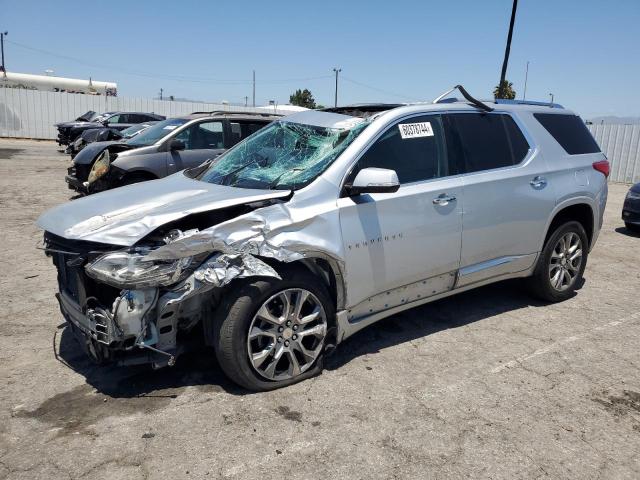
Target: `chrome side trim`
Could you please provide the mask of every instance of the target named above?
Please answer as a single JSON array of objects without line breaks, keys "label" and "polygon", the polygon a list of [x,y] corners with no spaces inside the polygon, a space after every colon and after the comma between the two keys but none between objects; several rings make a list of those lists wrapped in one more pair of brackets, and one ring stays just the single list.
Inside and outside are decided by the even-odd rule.
[{"label": "chrome side trim", "polygon": [[528,269],[534,264],[537,254],[529,254],[525,255],[505,256],[461,268],[458,273],[458,278],[456,283],[456,287],[460,287],[472,284],[501,275],[520,272]]}]

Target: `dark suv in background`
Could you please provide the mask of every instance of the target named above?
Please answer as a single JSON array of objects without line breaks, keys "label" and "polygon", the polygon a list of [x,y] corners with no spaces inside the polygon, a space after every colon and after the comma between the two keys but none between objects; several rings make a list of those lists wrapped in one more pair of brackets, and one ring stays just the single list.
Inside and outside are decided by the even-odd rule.
[{"label": "dark suv in background", "polygon": [[118,130],[123,130],[133,125],[145,122],[164,120],[166,117],[152,113],[136,112],[106,112],[102,114],[92,116],[85,120],[90,112],[80,117],[83,120],[78,120],[70,122],[66,122],[55,124],[58,130],[58,136],[57,141],[59,145],[68,145],[86,130],[107,127]]},{"label": "dark suv in background", "polygon": [[137,182],[161,178],[187,168],[198,166],[207,160],[214,158],[255,132],[281,116],[267,114],[223,112],[216,111],[207,113],[198,113],[165,120],[150,127],[127,141],[95,142],[88,145],[75,156],[73,166],[69,168],[66,178],[69,188],[83,194],[89,194]]}]

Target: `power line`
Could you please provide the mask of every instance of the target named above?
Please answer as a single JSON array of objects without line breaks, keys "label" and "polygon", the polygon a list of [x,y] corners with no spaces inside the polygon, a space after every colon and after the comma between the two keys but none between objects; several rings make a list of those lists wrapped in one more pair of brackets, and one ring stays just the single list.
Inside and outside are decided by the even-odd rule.
[{"label": "power line", "polygon": [[377,88],[352,79],[347,77],[343,75],[342,79],[354,84],[382,93],[393,96],[406,99],[412,101],[421,101],[415,98],[404,95],[389,91]]},{"label": "power line", "polygon": [[[120,67],[88,62],[82,59],[49,51],[15,42],[6,40],[8,43],[24,49],[51,56],[75,62],[89,67],[110,70],[128,75],[139,76],[148,78],[165,79],[181,82],[198,83],[208,83],[224,85],[249,85],[254,82],[251,80],[242,80],[216,79],[159,73],[146,72],[126,69]],[[311,81],[315,80],[331,78],[333,75],[324,75],[300,78],[273,79],[260,82],[263,85],[272,85]]]}]

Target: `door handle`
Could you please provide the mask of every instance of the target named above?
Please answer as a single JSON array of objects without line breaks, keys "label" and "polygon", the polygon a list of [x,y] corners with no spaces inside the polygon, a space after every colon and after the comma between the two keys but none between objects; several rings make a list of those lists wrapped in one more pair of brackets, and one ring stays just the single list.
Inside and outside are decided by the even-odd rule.
[{"label": "door handle", "polygon": [[530,182],[530,184],[533,188],[538,189],[545,187],[547,185],[547,181],[546,178],[539,176],[535,176]]},{"label": "door handle", "polygon": [[456,200],[456,196],[450,196],[444,193],[442,194],[432,200],[433,204],[436,205],[441,206],[445,206],[452,202]]}]

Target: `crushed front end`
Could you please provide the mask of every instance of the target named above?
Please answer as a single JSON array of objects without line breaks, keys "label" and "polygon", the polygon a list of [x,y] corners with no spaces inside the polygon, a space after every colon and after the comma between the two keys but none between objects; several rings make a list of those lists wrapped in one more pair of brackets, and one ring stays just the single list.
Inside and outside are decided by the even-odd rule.
[{"label": "crushed front end", "polygon": [[[149,238],[145,245],[127,248],[77,240],[68,240],[46,231],[44,238],[44,250],[52,259],[58,274],[58,292],[56,296],[63,316],[84,347],[87,354],[98,363],[114,362],[120,365],[151,364],[155,368],[173,365],[177,356],[183,352],[185,343],[181,337],[189,334],[218,303],[221,289],[235,278],[257,275],[279,277],[277,272],[266,263],[248,253],[224,253],[217,249],[169,259],[154,258],[154,253],[197,234],[197,230],[186,232],[172,229],[167,236]],[[204,340],[211,343],[210,338]]]},{"label": "crushed front end", "polygon": [[[121,248],[97,243],[65,239],[46,231],[44,245],[46,253],[52,260],[57,269],[59,290],[56,296],[63,316],[84,347],[87,354],[98,363],[115,362],[122,365],[150,363],[157,368],[173,364],[181,350],[177,343],[178,334],[187,332],[199,323],[204,305],[199,295],[212,289],[214,285],[197,281],[192,269],[187,268],[167,281],[177,280],[171,287],[153,286],[150,277],[136,285],[117,285],[122,279],[114,278],[107,282],[91,271],[91,266],[113,256],[126,255]],[[216,296],[208,296],[207,301],[213,301]],[[122,265],[115,265],[122,272]]]}]

